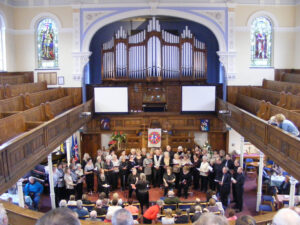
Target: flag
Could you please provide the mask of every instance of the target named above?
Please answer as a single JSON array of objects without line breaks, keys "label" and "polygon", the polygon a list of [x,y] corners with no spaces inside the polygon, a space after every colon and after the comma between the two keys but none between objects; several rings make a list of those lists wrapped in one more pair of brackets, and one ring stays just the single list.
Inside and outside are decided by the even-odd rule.
[{"label": "flag", "polygon": [[77,141],[77,137],[75,135],[75,139],[72,134],[72,149],[71,147],[72,151],[72,156],[75,160],[75,161],[79,160],[78,145]]},{"label": "flag", "polygon": [[148,131],[148,147],[161,147],[161,130],[160,128],[154,129],[149,128]]},{"label": "flag", "polygon": [[66,144],[64,141],[60,146],[60,151],[63,155],[64,154],[66,153],[65,149],[66,151]]}]

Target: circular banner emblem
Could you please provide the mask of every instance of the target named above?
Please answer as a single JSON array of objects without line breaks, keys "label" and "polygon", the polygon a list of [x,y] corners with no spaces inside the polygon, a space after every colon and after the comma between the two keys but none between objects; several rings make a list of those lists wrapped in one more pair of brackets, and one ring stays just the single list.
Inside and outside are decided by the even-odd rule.
[{"label": "circular banner emblem", "polygon": [[149,134],[148,139],[151,144],[157,144],[161,141],[161,137],[159,133],[155,131],[153,132],[152,132]]}]

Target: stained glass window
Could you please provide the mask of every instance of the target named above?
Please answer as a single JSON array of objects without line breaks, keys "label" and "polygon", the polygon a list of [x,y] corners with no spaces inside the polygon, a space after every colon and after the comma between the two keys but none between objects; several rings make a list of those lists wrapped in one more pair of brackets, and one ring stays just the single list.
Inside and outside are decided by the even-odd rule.
[{"label": "stained glass window", "polygon": [[258,67],[270,67],[272,64],[272,24],[270,20],[266,17],[262,16],[257,18],[252,22],[251,29],[251,66]]},{"label": "stained glass window", "polygon": [[37,27],[37,50],[38,64],[38,68],[42,69],[46,69],[57,68],[58,66],[58,30],[55,21],[49,18],[47,18],[40,21]]}]

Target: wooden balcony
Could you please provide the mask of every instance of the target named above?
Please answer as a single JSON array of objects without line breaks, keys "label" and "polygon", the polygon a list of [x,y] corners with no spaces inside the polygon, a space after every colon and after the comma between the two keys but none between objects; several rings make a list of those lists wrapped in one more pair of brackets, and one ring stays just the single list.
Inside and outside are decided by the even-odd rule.
[{"label": "wooden balcony", "polygon": [[43,160],[50,153],[77,130],[88,122],[91,118],[91,116],[82,117],[82,112],[91,111],[92,109],[92,100],[91,100],[83,104],[77,106],[63,113],[27,132],[23,133],[12,139],[11,139],[0,146],[0,193],[4,192],[14,184],[28,171]]},{"label": "wooden balcony", "polygon": [[234,129],[248,140],[265,154],[273,160],[289,173],[297,179],[300,180],[300,139],[293,136],[279,128],[268,124],[266,121],[232,104],[224,101],[218,98],[218,110],[225,110],[231,112],[228,114],[222,114],[218,113],[218,117]]}]

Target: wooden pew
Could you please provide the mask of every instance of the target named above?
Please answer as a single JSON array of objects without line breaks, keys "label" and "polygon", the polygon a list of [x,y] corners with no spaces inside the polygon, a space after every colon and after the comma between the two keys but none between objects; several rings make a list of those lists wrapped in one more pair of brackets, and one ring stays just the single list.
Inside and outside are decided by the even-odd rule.
[{"label": "wooden pew", "polygon": [[3,85],[1,83],[0,85],[0,100],[5,98],[5,90]]},{"label": "wooden pew", "polygon": [[293,82],[300,83],[300,74],[298,73],[291,73],[281,72],[276,78],[277,81],[289,82]]},{"label": "wooden pew", "polygon": [[0,100],[0,112],[1,116],[0,118],[3,118],[14,114],[20,112],[24,111],[25,109],[24,103],[23,96],[19,95],[21,96],[18,96],[2,100]]},{"label": "wooden pew", "polygon": [[38,92],[32,93],[26,93],[24,96],[24,102],[25,106],[27,109],[32,108],[41,104],[42,103],[44,103],[56,100],[65,96],[65,89],[61,88],[56,88],[58,89],[52,89]]},{"label": "wooden pew", "polygon": [[4,84],[3,85],[7,84],[11,84],[11,85],[15,84],[32,83],[33,81],[33,72],[1,72],[0,75],[0,84]]},{"label": "wooden pew", "polygon": [[0,131],[1,129],[0,136],[0,144],[2,144],[8,140],[19,135],[23,133],[27,130],[24,117],[21,113],[17,113],[17,114],[12,115],[3,119],[0,119]]},{"label": "wooden pew", "polygon": [[47,89],[47,83],[45,82],[41,82],[39,83],[28,83],[24,84],[8,85],[10,84],[5,85],[5,94],[6,98],[17,96],[23,93],[32,93],[42,91]]},{"label": "wooden pew", "polygon": [[289,92],[295,95],[300,95],[300,84],[296,83],[289,82],[273,81],[264,79],[263,82],[263,88],[268,89],[279,92],[283,91],[288,93]]},{"label": "wooden pew", "polygon": [[74,106],[73,101],[73,96],[69,96],[71,95],[64,97],[59,99],[52,102],[48,102],[45,104],[45,108],[46,116],[48,120],[52,119],[56,116],[65,111],[73,107]]}]

